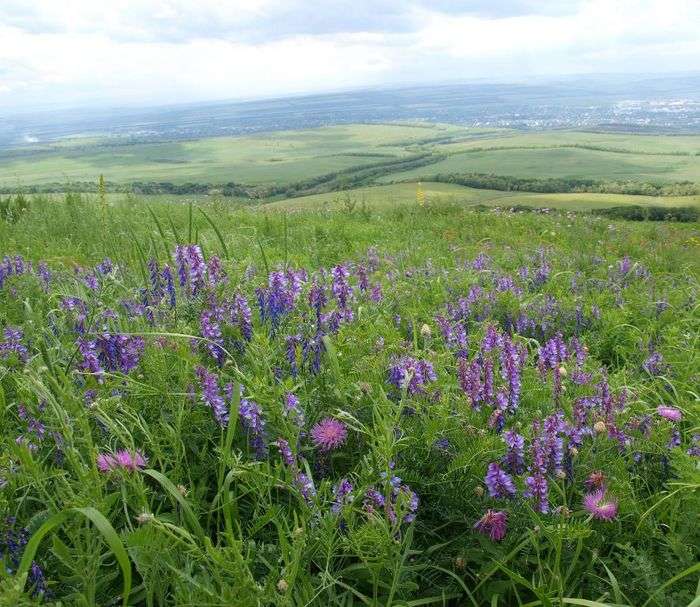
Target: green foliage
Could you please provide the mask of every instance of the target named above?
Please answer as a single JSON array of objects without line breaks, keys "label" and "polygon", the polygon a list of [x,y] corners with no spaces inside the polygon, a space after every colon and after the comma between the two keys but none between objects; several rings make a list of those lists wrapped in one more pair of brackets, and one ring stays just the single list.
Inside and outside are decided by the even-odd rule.
[{"label": "green foliage", "polygon": [[[341,193],[338,212],[327,209],[281,213],[274,207],[240,208],[217,200],[185,206],[132,197],[109,206],[103,231],[100,200],[72,192],[59,201],[36,197],[11,221],[0,221],[3,253],[48,261],[54,276],[47,290],[35,271],[6,276],[0,292],[0,327],[22,327],[29,356],[0,356],[0,543],[10,515],[28,533],[21,563],[0,555],[0,605],[36,605],[31,578],[21,579],[35,561],[44,570],[50,593],[42,602],[69,605],[396,605],[688,605],[697,596],[700,498],[697,461],[686,453],[700,425],[698,386],[700,364],[698,230],[696,223],[627,222],[585,214],[481,211],[428,199],[424,208],[418,206],[413,204],[373,206]],[[538,346],[557,332],[578,337],[589,347],[585,369],[596,381],[580,386],[567,377],[560,404],[533,362],[523,371],[521,404],[506,423],[529,437],[533,422],[562,409],[569,416],[575,399],[592,395],[603,366],[613,394],[629,393],[619,424],[635,441],[629,450],[604,433],[588,437],[573,457],[572,477],[550,479],[551,513],[535,512],[518,477],[516,499],[496,501],[483,491],[487,466],[505,453],[502,438],[489,423],[491,407],[474,410],[458,384],[456,353],[445,344],[435,318],[476,285],[486,289],[499,277],[512,276],[524,292],[496,292],[468,323],[470,360],[492,322],[504,328],[520,310],[555,298],[559,306],[542,332],[514,336],[534,362]],[[291,376],[284,337],[313,323],[313,310],[301,299],[300,316],[283,319],[276,333],[253,312],[254,335],[243,350],[237,327],[224,327],[225,362],[216,366],[200,330],[201,315],[211,297],[222,302],[240,291],[254,303],[255,289],[267,285],[266,271],[284,268],[328,269],[346,260],[367,265],[369,246],[377,246],[382,265],[369,279],[382,284],[384,300],[376,303],[356,291],[353,321],[324,339],[321,372]],[[139,302],[149,281],[148,260],[171,264],[175,243],[198,242],[208,259],[219,254],[229,281],[188,300],[179,290],[177,307],[155,306],[153,319],[124,312],[124,300]],[[99,380],[81,367],[75,322],[62,300],[78,296],[89,305],[88,334],[107,331],[144,337],[145,349],[137,367],[129,372],[111,371]],[[268,443],[286,438],[303,472],[315,480],[316,496],[307,500],[273,444],[262,461],[255,459],[241,420],[239,387],[264,410]],[[438,377],[427,393],[412,395],[387,384],[387,369],[401,354],[432,361]],[[224,431],[201,400],[195,369],[202,364],[232,386],[232,422]],[[603,469],[620,508],[614,521],[591,520],[580,504],[586,478]],[[406,494],[396,500],[395,519],[364,504],[370,487],[388,493],[390,476],[397,475],[421,497],[415,522],[401,522],[412,509]],[[307,434],[313,424],[329,415],[348,424],[348,442],[321,457]],[[103,474],[95,467],[98,452],[142,448],[149,462],[141,471]],[[489,508],[508,511],[508,532],[500,543],[474,531],[474,524]],[[518,269],[529,265],[541,246],[553,268],[547,282],[536,286],[519,278]],[[303,432],[285,412],[282,399],[289,390],[299,396],[307,420]],[[84,279],[108,255],[116,267],[93,291]],[[354,496],[333,513],[333,489],[342,477],[352,481]],[[675,426],[654,414],[660,403],[680,408],[684,418]],[[663,354],[664,372],[652,375],[643,368],[651,347]],[[41,441],[29,429],[19,405],[46,428]],[[631,426],[647,414],[655,420],[648,437]],[[482,252],[491,259],[489,269],[477,271],[472,262]],[[674,427],[680,431],[682,447],[667,448]],[[632,261],[628,274],[617,269],[625,255]]]}]

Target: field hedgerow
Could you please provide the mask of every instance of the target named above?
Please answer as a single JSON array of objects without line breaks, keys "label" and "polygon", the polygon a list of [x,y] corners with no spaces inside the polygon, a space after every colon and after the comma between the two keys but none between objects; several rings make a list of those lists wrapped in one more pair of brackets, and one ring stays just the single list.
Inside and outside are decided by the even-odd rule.
[{"label": "field hedgerow", "polygon": [[698,593],[699,500],[698,496],[700,337],[697,225],[622,223],[586,215],[471,211],[451,205],[292,213],[234,210],[214,204],[147,207],[136,198],[105,210],[92,200],[71,194],[65,202],[34,199],[13,222],[0,222],[0,409],[0,605],[60,604],[65,605],[688,605]]}]

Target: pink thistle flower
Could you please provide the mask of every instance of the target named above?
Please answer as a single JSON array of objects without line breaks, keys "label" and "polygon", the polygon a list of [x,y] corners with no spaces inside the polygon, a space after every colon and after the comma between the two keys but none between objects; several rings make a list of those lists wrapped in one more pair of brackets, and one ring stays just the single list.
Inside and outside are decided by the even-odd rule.
[{"label": "pink thistle flower", "polygon": [[105,473],[111,470],[115,465],[115,461],[112,455],[105,453],[100,453],[96,459],[97,466],[100,472]]},{"label": "pink thistle flower", "polygon": [[132,472],[144,468],[147,462],[147,458],[138,450],[131,452],[127,450],[118,450],[115,454],[102,453],[97,456],[97,465],[99,470],[104,473],[115,470],[119,468]]},{"label": "pink thistle flower", "polygon": [[661,405],[657,409],[658,415],[673,422],[681,421],[682,417],[682,412],[678,409],[673,407]]},{"label": "pink thistle flower", "polygon": [[322,420],[312,427],[310,432],[312,440],[315,446],[323,452],[327,452],[337,448],[344,444],[347,438],[347,429],[345,423],[330,417]]},{"label": "pink thistle flower", "polygon": [[474,528],[479,532],[485,535],[488,535],[492,541],[500,541],[505,537],[507,529],[507,513],[502,511],[496,511],[489,509],[480,520],[475,523]]},{"label": "pink thistle flower", "polygon": [[605,488],[601,488],[593,492],[585,495],[583,499],[583,506],[593,517],[600,520],[609,521],[614,519],[617,515],[618,509],[618,505],[616,501],[608,499],[607,502],[605,496],[606,492]]}]

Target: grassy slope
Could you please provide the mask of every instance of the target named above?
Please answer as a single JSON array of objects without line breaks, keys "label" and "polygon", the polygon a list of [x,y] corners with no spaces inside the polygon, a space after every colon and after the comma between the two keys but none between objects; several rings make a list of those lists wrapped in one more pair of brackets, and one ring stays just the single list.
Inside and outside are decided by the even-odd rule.
[{"label": "grassy slope", "polygon": [[[164,228],[163,238],[140,199],[109,207],[104,226],[96,203],[34,205],[14,224],[0,222],[1,252],[47,259],[57,276],[49,294],[32,281],[12,278],[1,293],[0,323],[24,327],[32,361],[1,374],[4,403],[0,436],[8,456],[1,461],[10,483],[0,493],[0,511],[14,514],[20,527],[76,505],[90,504],[106,516],[133,558],[133,587],[155,593],[154,604],[199,604],[347,606],[360,604],[355,595],[372,596],[371,571],[382,580],[402,580],[393,602],[382,584],[375,604],[443,604],[467,604],[466,587],[477,605],[559,602],[562,596],[641,606],[657,590],[651,605],[688,605],[697,587],[696,573],[664,588],[663,583],[698,563],[697,492],[693,493],[695,464],[684,454],[697,423],[698,318],[692,311],[698,289],[697,225],[620,223],[596,218],[475,213],[460,208],[390,208],[380,214],[299,212],[283,217],[208,203],[202,207],[216,221],[231,254],[226,256],[216,233],[197,210],[190,215],[186,205],[152,204]],[[599,305],[602,318],[582,332],[590,353],[585,369],[595,372],[605,363],[614,394],[630,389],[625,418],[652,412],[660,402],[683,408],[682,447],[670,451],[674,475],[668,484],[655,468],[638,465],[606,434],[587,440],[575,457],[573,482],[550,481],[552,509],[567,504],[572,516],[539,515],[525,498],[497,501],[479,493],[488,464],[504,454],[503,442],[488,426],[490,407],[475,412],[458,387],[455,355],[443,343],[434,317],[476,283],[492,284],[491,271],[476,273],[466,264],[485,251],[496,270],[518,278],[518,268],[531,262],[541,246],[553,265],[549,282],[518,300],[502,293],[503,311],[555,296],[564,310]],[[180,293],[176,315],[163,306],[156,327],[126,316],[119,301],[141,295],[140,251],[170,264],[177,231],[183,241],[190,230],[208,255],[223,254],[231,281],[218,296],[231,297],[240,285],[254,302],[253,288],[267,284],[262,265],[318,268],[351,259],[362,263],[368,246],[378,245],[382,269],[370,277],[385,285],[384,304],[362,303],[355,311],[356,321],[331,338],[338,357],[324,357],[321,375],[279,381],[271,367],[286,368],[284,335],[306,328],[309,317],[292,316],[274,339],[255,314],[255,339],[245,354],[235,353],[236,364],[218,368],[204,350],[171,335],[196,335],[206,297],[189,304]],[[342,409],[357,417],[367,434],[351,429],[349,444],[333,454],[326,479],[316,473],[316,456],[307,438],[301,445],[316,479],[319,499],[312,509],[303,501],[273,446],[264,462],[253,461],[239,425],[231,455],[221,456],[220,433],[207,407],[186,397],[199,363],[232,382],[241,368],[248,392],[263,407],[271,440],[282,435],[296,445],[295,429],[281,414],[281,394],[294,387],[311,424]],[[61,527],[61,542],[69,545],[71,557],[59,561],[61,544],[46,537],[35,558],[54,585],[55,598],[66,604],[117,604],[122,581],[96,527],[73,515]],[[151,335],[140,367],[128,376],[109,376],[102,385],[77,373],[73,316],[58,309],[66,295],[81,295],[95,311],[118,310],[120,331],[166,331],[172,336],[158,342]],[[417,521],[410,532],[389,527],[383,513],[367,517],[361,504],[367,488],[378,486],[387,461],[396,462],[394,473],[421,495]],[[391,358],[405,353],[436,364],[436,398],[409,397],[415,416],[382,397]],[[99,475],[94,466],[97,452],[132,445],[144,448],[152,467],[186,490],[177,505],[165,486],[136,474]],[[519,410],[506,424],[528,435],[528,459],[532,420],[553,413],[551,379],[541,380],[534,364],[536,343],[521,338],[531,349]],[[585,478],[592,470],[604,470],[621,513],[615,522],[591,521],[580,507]],[[65,438],[54,452],[50,432],[35,455],[19,450],[17,437],[28,431],[16,412],[19,401]],[[89,293],[72,269],[73,262],[91,266],[109,254],[120,269],[99,293]],[[472,528],[488,507],[508,512],[508,533],[502,542],[491,542]],[[633,278],[616,294],[605,281],[625,254],[651,271],[651,279]],[[235,541],[229,540],[215,499],[223,490],[218,471],[236,473],[230,494],[235,513]],[[354,505],[344,507],[342,525],[330,514],[331,488],[344,475],[355,485]],[[655,417],[652,442],[635,437],[634,449],[665,455],[671,424]],[[640,368],[652,342],[670,366],[668,377],[650,378]],[[575,397],[596,393],[594,384],[578,388],[567,379],[563,410],[570,412]],[[476,357],[484,328],[493,318],[470,325],[470,358]],[[411,332],[408,324],[432,326],[433,341]],[[48,369],[37,348],[44,342],[56,371]],[[84,406],[85,388],[99,391],[94,407]],[[449,438],[449,451],[443,454],[434,447],[439,438]],[[147,526],[136,524],[144,510],[155,516]],[[249,264],[260,274],[242,282]],[[657,301],[666,299],[671,308],[659,314]],[[4,605],[21,605],[20,600],[8,593]],[[289,584],[285,595],[277,590],[280,578]],[[205,527],[206,540],[197,537],[197,525]]]}]

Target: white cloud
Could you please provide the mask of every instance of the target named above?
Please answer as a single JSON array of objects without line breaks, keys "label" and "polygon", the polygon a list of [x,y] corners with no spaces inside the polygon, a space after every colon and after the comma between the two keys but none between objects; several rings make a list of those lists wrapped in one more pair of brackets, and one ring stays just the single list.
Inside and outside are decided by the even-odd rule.
[{"label": "white cloud", "polygon": [[700,53],[700,3],[695,0],[593,0],[560,3],[560,10],[536,9],[555,5],[517,0],[502,5],[500,14],[489,0],[435,3],[391,0],[331,0],[320,4],[296,0],[249,0],[229,2],[214,0],[114,0],[110,2],[34,0],[5,0],[0,7],[0,107],[30,107],[48,104],[127,103],[154,103],[282,95],[390,83],[476,78],[520,78],[529,74],[629,71],[697,70]]}]

